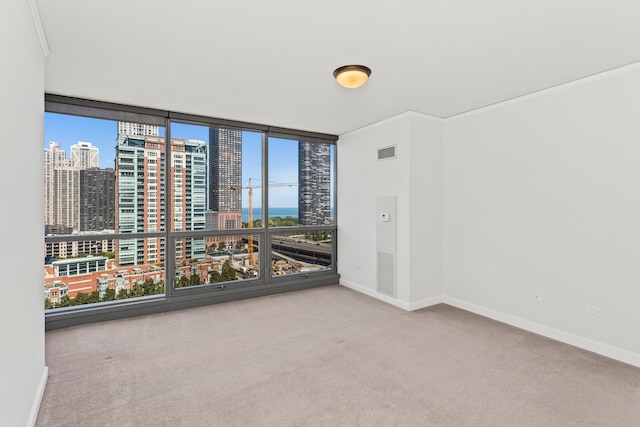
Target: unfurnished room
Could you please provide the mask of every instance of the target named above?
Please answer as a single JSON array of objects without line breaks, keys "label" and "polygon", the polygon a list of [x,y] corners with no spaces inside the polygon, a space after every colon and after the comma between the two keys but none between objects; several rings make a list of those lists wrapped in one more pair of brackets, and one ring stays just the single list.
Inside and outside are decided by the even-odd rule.
[{"label": "unfurnished room", "polygon": [[0,424],[4,426],[546,426],[639,426],[640,418],[640,2],[629,0],[595,1],[328,1],[311,3],[289,1],[3,0],[0,6],[0,115],[4,138],[0,181],[4,194],[1,261],[5,276],[1,327]]}]

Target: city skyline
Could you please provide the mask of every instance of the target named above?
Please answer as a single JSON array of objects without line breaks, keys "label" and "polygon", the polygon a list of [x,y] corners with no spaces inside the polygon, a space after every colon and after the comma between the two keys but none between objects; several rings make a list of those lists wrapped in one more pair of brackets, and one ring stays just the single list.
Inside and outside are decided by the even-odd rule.
[{"label": "city skyline", "polygon": [[[57,142],[69,159],[71,155],[71,146],[81,143],[90,143],[99,150],[99,165],[100,169],[111,168],[115,169],[115,155],[117,143],[118,121],[90,118],[45,112],[44,148],[48,148],[50,142]],[[298,183],[298,140],[271,138],[269,146],[269,184],[290,183]],[[261,132],[242,131],[243,154],[242,159],[242,186],[247,187],[251,177],[254,186],[259,187],[254,190],[254,208],[261,208],[261,163]],[[269,206],[276,208],[299,208],[298,188],[293,187],[274,187],[269,189]],[[171,133],[173,138],[188,140],[192,139],[209,142],[209,126],[177,123],[172,123]],[[248,191],[242,191],[242,207],[248,206]],[[164,137],[165,133],[164,127],[159,127],[158,136]],[[329,158],[333,163],[333,149]],[[333,184],[331,184],[331,194],[333,194]]]},{"label": "city skyline", "polygon": [[[164,293],[164,265],[167,256],[175,257],[176,276],[169,281],[175,287],[193,286],[240,279],[252,279],[260,275],[255,252],[260,253],[260,244],[251,233],[247,234],[175,238],[169,248],[162,237],[135,237],[127,233],[156,233],[162,230],[179,231],[203,231],[241,228],[244,210],[248,208],[251,216],[254,206],[262,215],[261,191],[269,186],[268,215],[276,226],[319,225],[330,223],[333,176],[333,145],[272,137],[268,142],[268,165],[263,164],[263,133],[188,124],[172,124],[170,141],[166,141],[166,129],[152,125],[48,114],[44,145],[45,209],[45,235],[81,232],[103,232],[112,227],[122,237],[106,239],[91,235],[88,241],[45,242],[45,308],[51,308]],[[303,269],[324,269],[332,235],[326,232],[305,233],[302,238],[295,232],[278,235],[271,248],[272,275],[292,274]],[[297,219],[277,219],[277,209],[292,209]],[[284,181],[263,185],[260,181],[263,165],[271,178]],[[290,195],[287,203],[277,207],[279,190]],[[171,194],[171,203],[165,206],[167,193]],[[235,253],[228,256],[231,247]]]}]

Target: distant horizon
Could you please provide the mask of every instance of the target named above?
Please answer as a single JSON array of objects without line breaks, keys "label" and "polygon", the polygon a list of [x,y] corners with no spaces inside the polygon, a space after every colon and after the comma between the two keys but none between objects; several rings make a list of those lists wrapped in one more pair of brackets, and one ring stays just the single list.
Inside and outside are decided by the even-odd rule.
[{"label": "distant horizon", "polygon": [[[44,148],[48,149],[51,142],[56,142],[65,153],[66,158],[70,158],[71,146],[81,142],[87,142],[98,149],[98,166],[102,169],[115,169],[115,151],[117,144],[117,121],[49,112],[45,112],[44,137]],[[269,149],[270,160],[269,167],[269,185],[276,184],[275,188],[270,189],[269,197],[271,202],[281,205],[297,204],[298,192],[293,186],[281,186],[280,183],[293,183],[298,181],[298,159],[297,140],[271,138]],[[242,166],[241,177],[246,177],[242,183],[242,206],[248,206],[248,180],[253,179],[254,200],[259,206],[261,199],[261,179],[262,173],[262,134],[258,132],[242,130]],[[187,140],[199,140],[209,144],[209,126],[172,122],[171,127],[172,138]],[[158,126],[159,135],[163,137],[167,134],[165,127]]]},{"label": "distant horizon", "polygon": [[[270,210],[281,209],[293,209],[297,210],[299,209],[298,206],[293,206],[289,207],[285,206],[273,206],[269,207]],[[242,211],[247,211],[248,213],[248,207],[241,207]],[[262,208],[260,207],[255,207],[252,209],[257,210],[262,210]],[[330,207],[330,211],[333,211],[334,207]]]},{"label": "distant horizon", "polygon": [[[269,211],[270,217],[277,217],[275,216],[284,217],[290,216],[292,217],[299,218],[299,209],[296,205],[296,207],[269,207]],[[253,220],[262,220],[262,207],[253,207]],[[248,222],[248,207],[243,207],[241,211],[242,215],[242,222]],[[332,206],[330,209],[330,216],[333,217],[334,215],[334,209]]]}]

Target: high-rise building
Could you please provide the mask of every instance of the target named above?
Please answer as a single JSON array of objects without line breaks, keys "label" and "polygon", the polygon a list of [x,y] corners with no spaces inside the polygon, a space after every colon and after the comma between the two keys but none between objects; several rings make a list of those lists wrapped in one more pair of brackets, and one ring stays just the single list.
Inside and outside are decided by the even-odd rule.
[{"label": "high-rise building", "polygon": [[55,204],[54,179],[54,170],[58,167],[67,167],[71,166],[71,160],[66,158],[66,152],[60,148],[60,143],[52,141],[49,144],[49,148],[44,148],[44,200],[45,214],[44,223],[51,225],[62,225],[60,224],[55,224],[54,213]]},{"label": "high-rise building", "polygon": [[[166,155],[164,138],[159,136],[137,136],[120,134],[116,151],[116,229],[120,233],[157,232],[162,231],[168,226],[172,231],[197,230],[205,230],[206,192],[206,167],[207,161],[206,144],[202,141],[186,141],[178,139],[171,139],[170,166],[169,178],[172,191],[171,205],[173,211],[166,216],[168,223],[165,223],[164,207],[167,196],[165,190],[165,172],[162,166]],[[119,239],[117,251],[118,264],[124,266],[150,264],[164,262],[164,242],[159,238],[148,238],[144,239]],[[176,243],[176,259],[199,259],[205,256],[205,244],[203,239],[178,239]]]},{"label": "high-rise building", "polygon": [[[242,193],[241,189],[242,183],[242,130],[224,129],[213,127],[209,127],[209,178],[208,185],[209,189],[208,208],[208,229],[230,229],[242,227]],[[217,242],[220,239],[209,239]]]},{"label": "high-rise building", "polygon": [[[116,150],[116,228],[118,233],[155,232],[162,230],[161,203],[164,179],[159,169],[164,157],[164,139],[156,137],[129,136],[125,134],[118,134]],[[161,238],[137,239],[123,239],[118,240],[117,253],[117,264],[124,266],[137,265],[162,262]]]},{"label": "high-rise building", "polygon": [[76,144],[72,145],[70,149],[72,166],[82,169],[96,168],[99,167],[99,148],[94,146],[89,142],[84,142],[80,141]]},{"label": "high-rise building", "polygon": [[[173,230],[183,230],[194,231],[205,230],[205,224],[207,176],[207,150],[205,141],[172,139],[171,145],[172,161],[171,175],[173,194]],[[204,237],[176,240],[176,259],[202,259],[206,254],[206,246]]]},{"label": "high-rise building", "polygon": [[155,125],[141,124],[142,123],[124,122],[120,121],[118,124],[118,135],[143,136],[159,136],[159,126]]},{"label": "high-rise building", "polygon": [[324,144],[300,141],[299,146],[299,200],[298,213],[300,225],[319,225],[328,224],[331,216],[331,160],[330,155],[332,147],[328,144]]},{"label": "high-rise building", "polygon": [[70,227],[79,232],[80,228],[80,169],[70,166],[59,166],[54,169],[53,191],[54,195],[53,220],[52,224],[57,225],[62,225]]},{"label": "high-rise building", "polygon": [[[82,214],[81,210],[93,205],[86,199],[82,199],[81,190],[89,188],[83,185],[82,171],[91,168],[97,169],[99,164],[98,148],[87,142],[79,142],[71,146],[71,158],[67,160],[65,151],[61,149],[58,142],[50,142],[49,147],[44,150],[45,208],[45,224],[58,227],[70,227],[76,231],[87,230],[86,225],[81,223]],[[109,204],[113,207],[113,198]],[[92,215],[96,211],[92,212],[84,217]],[[113,220],[110,226],[113,230]]]},{"label": "high-rise building", "polygon": [[94,168],[80,170],[80,231],[88,231],[115,230],[115,173],[114,169],[100,169],[96,167]]}]

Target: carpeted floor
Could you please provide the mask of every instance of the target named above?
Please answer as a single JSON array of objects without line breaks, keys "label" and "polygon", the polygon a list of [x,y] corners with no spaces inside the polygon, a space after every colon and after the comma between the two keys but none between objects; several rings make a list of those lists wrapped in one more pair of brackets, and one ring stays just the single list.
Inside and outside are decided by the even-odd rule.
[{"label": "carpeted floor", "polygon": [[640,369],[442,304],[410,313],[337,285],[181,311],[55,330],[46,333],[46,363],[49,368],[49,377],[36,425],[40,427],[66,426],[542,426],[640,426]]}]

